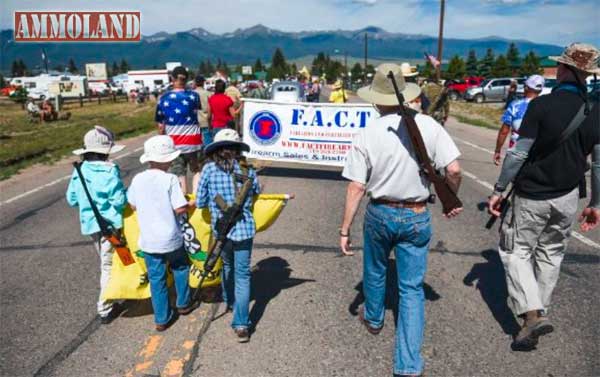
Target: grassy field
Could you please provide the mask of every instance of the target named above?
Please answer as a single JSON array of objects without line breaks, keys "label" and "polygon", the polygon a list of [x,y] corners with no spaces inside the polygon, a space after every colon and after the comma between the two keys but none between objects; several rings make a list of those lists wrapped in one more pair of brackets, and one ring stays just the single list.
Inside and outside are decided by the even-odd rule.
[{"label": "grassy field", "polygon": [[498,103],[488,104],[477,104],[472,102],[456,101],[451,101],[450,110],[450,115],[454,116],[460,122],[482,127],[493,129],[499,129],[501,125],[500,119],[503,113],[502,104]]},{"label": "grassy field", "polygon": [[25,112],[20,106],[9,101],[0,101],[0,180],[6,179],[20,170],[35,163],[46,163],[54,161],[70,154],[72,150],[82,146],[83,135],[94,125],[102,125],[113,131],[118,139],[122,139],[151,131],[156,127],[153,121],[154,103],[150,102],[142,105],[123,102],[112,103],[107,101],[100,104],[96,102],[85,102],[83,108],[77,103],[67,103],[62,110],[71,112],[72,116],[68,121],[58,121],[47,123],[34,123],[29,121]]}]

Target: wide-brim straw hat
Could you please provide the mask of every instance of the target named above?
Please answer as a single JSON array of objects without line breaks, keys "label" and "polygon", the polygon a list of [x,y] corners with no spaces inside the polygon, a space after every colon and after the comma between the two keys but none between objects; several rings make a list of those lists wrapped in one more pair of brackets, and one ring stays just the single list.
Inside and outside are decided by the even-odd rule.
[{"label": "wide-brim straw hat", "polygon": [[361,88],[357,91],[357,95],[364,100],[373,104],[387,106],[394,106],[399,105],[392,82],[387,76],[391,70],[395,78],[398,88],[403,95],[406,103],[410,102],[417,98],[421,93],[420,87],[414,83],[407,83],[402,73],[401,67],[396,64],[385,63],[377,66],[371,85]]},{"label": "wide-brim straw hat", "polygon": [[571,45],[567,46],[560,56],[549,57],[550,59],[566,65],[571,66],[585,72],[592,74],[600,74],[600,68],[598,65],[600,57],[600,51],[595,47],[591,45],[582,43],[572,43]]},{"label": "wide-brim straw hat", "polygon": [[244,143],[239,135],[236,130],[225,128],[227,129],[220,130],[215,136],[213,142],[207,145],[204,149],[204,153],[208,155],[212,153],[221,148],[235,146],[241,148],[242,151],[249,152],[250,148],[248,144]]},{"label": "wide-brim straw hat", "polygon": [[332,86],[333,91],[334,90],[338,90],[342,88],[343,86],[343,84],[341,80],[337,80]]}]

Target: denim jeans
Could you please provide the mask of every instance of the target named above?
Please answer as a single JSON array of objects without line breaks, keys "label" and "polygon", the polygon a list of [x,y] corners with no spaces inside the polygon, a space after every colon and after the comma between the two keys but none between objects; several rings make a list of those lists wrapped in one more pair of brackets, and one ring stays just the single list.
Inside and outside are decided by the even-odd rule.
[{"label": "denim jeans", "polygon": [[159,325],[165,325],[172,319],[173,312],[169,304],[169,294],[167,284],[167,263],[173,274],[177,296],[176,304],[177,308],[183,308],[188,306],[190,302],[190,290],[188,281],[189,277],[189,260],[186,252],[183,247],[170,253],[160,254],[143,253],[148,272],[148,277],[150,284],[152,306],[154,310],[155,323]]},{"label": "denim jeans", "polygon": [[250,327],[249,312],[250,290],[250,284],[251,274],[250,267],[253,239],[251,238],[239,242],[228,240],[225,244],[222,254],[223,266],[222,279],[223,295],[223,299],[227,306],[233,308],[233,317],[231,325],[234,329]]},{"label": "denim jeans", "polygon": [[431,235],[430,213],[425,208],[420,214],[416,210],[405,208],[398,208],[370,203],[367,208],[364,224],[364,243],[363,290],[365,298],[364,313],[365,320],[375,327],[383,327],[385,306],[386,276],[389,255],[392,249],[395,253],[396,269],[398,279],[399,308],[394,359],[394,374],[422,374],[424,364],[421,354],[425,321],[423,283],[427,265],[428,248]]}]

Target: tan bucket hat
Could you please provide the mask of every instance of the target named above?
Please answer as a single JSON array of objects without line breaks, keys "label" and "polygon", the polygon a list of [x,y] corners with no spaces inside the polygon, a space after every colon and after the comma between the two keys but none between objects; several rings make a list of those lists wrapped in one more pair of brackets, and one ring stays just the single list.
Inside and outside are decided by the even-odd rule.
[{"label": "tan bucket hat", "polygon": [[404,77],[411,77],[415,76],[419,74],[417,70],[413,71],[413,67],[408,62],[404,62],[400,65],[402,73]]},{"label": "tan bucket hat", "polygon": [[114,134],[106,128],[102,126],[96,125],[93,129],[87,132],[84,137],[84,147],[74,150],[72,154],[78,155],[82,155],[89,152],[104,154],[116,153],[124,149],[125,145],[119,145],[114,143]]},{"label": "tan bucket hat", "polygon": [[566,47],[560,56],[556,57],[550,57],[550,59],[566,65],[571,66],[585,72],[593,74],[600,74],[600,68],[598,65],[600,57],[600,51],[595,47],[591,45],[582,43],[573,43]]},{"label": "tan bucket hat", "polygon": [[387,75],[391,70],[395,78],[399,89],[404,96],[406,103],[410,102],[419,96],[421,92],[420,87],[414,83],[407,83],[404,78],[401,67],[396,64],[388,63],[380,64],[376,69],[372,84],[362,88],[357,91],[358,96],[369,103],[387,106],[394,106],[399,104],[392,83]]}]

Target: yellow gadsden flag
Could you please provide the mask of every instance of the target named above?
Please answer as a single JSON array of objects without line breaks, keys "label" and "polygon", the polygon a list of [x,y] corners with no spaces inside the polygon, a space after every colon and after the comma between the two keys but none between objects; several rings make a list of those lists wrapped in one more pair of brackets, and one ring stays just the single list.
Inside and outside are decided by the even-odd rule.
[{"label": "yellow gadsden flag", "polygon": [[[145,299],[151,296],[149,284],[146,277],[147,272],[142,251],[138,248],[139,228],[136,213],[128,206],[124,211],[124,235],[136,262],[128,266],[124,266],[117,255],[113,255],[113,262],[109,284],[102,297],[107,300],[126,299]],[[184,242],[191,264],[189,280],[190,287],[197,288],[203,271],[204,262],[206,259],[208,246],[211,241],[210,214],[207,208],[189,210],[187,216],[180,217],[180,223],[184,237]],[[252,210],[256,225],[257,233],[266,230],[274,223],[287,203],[289,196],[284,194],[262,194],[255,197]],[[218,285],[221,281],[220,273],[222,268],[222,263],[219,259],[214,270],[204,281],[202,287],[208,287]],[[172,278],[169,275],[169,286]]]}]

